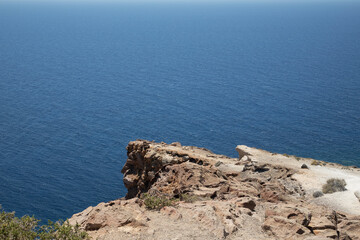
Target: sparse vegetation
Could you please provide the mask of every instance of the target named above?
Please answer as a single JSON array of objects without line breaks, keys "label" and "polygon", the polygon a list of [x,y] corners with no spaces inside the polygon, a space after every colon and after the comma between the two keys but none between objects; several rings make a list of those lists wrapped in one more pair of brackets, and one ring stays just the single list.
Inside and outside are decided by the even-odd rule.
[{"label": "sparse vegetation", "polygon": [[182,201],[183,201],[187,203],[192,203],[196,201],[200,200],[198,196],[187,194],[189,193],[183,193],[185,194],[180,194],[179,198],[181,202]]},{"label": "sparse vegetation", "polygon": [[321,161],[317,160],[313,160],[311,164],[311,165],[320,166],[325,166],[326,164],[326,162]]},{"label": "sparse vegetation", "polygon": [[286,157],[290,157],[290,155],[289,155],[285,153],[283,154],[282,155]]},{"label": "sparse vegetation", "polygon": [[328,193],[332,193],[340,191],[344,191],[346,190],[345,185],[346,187],[346,183],[344,179],[330,178],[332,179],[328,179],[326,184],[323,185],[322,189],[323,193],[328,194]]},{"label": "sparse vegetation", "polygon": [[168,198],[167,196],[157,195],[151,195],[147,193],[143,193],[141,198],[142,198],[146,207],[147,208],[151,210],[159,210],[165,206],[172,206],[175,204],[176,200],[172,198]]},{"label": "sparse vegetation", "polygon": [[322,165],[320,161],[316,160],[313,160],[311,164],[312,165],[319,166],[317,165]]},{"label": "sparse vegetation", "polygon": [[31,217],[26,215],[20,218],[16,217],[14,212],[6,212],[2,210],[0,205],[0,239],[13,240],[76,240],[89,239],[87,233],[81,230],[78,225],[74,226],[70,225],[68,221],[64,222],[63,221],[53,222],[49,221],[47,225],[38,225],[40,221],[34,217]]}]

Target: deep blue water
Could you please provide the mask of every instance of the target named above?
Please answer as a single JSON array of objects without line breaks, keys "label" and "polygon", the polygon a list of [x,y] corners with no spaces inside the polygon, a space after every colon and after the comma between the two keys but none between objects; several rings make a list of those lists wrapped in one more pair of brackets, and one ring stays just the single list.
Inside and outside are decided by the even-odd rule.
[{"label": "deep blue water", "polygon": [[0,203],[6,211],[16,211],[18,215],[29,214],[44,219],[67,218],[91,205],[125,196],[125,192],[120,171],[126,159],[125,147],[129,141],[139,138],[167,142],[178,141],[185,145],[194,145],[208,148],[218,153],[236,157],[235,146],[241,144],[277,152],[360,166],[360,3],[292,4],[168,4],[70,5],[0,4]]}]

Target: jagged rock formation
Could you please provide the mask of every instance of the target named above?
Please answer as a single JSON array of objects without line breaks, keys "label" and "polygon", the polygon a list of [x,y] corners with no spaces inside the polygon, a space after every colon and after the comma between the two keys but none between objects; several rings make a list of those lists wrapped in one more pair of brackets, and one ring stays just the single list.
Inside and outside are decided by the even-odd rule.
[{"label": "jagged rock formation", "polygon": [[[74,224],[79,223],[95,239],[258,239],[360,239],[360,216],[339,212],[313,202],[298,180],[294,176],[298,170],[309,171],[308,169],[294,168],[270,162],[260,162],[245,148],[240,145],[237,149],[240,159],[236,159],[214,154],[208,150],[195,147],[182,146],[178,143],[168,144],[138,140],[129,143],[127,147],[128,159],[122,171],[124,175],[124,185],[129,190],[125,198],[105,203],[101,203],[95,207],[90,207],[80,213],[74,215],[69,221]],[[142,198],[142,193],[146,193],[150,196],[171,199],[173,205],[163,207],[159,210],[148,210]]]}]

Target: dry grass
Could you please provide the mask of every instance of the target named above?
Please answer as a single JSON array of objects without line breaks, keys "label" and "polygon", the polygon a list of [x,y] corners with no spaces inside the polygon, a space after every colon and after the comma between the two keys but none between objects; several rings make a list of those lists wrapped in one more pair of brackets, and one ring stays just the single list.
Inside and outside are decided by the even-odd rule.
[{"label": "dry grass", "polygon": [[344,179],[330,178],[332,179],[328,179],[326,184],[323,185],[322,189],[323,193],[328,194],[328,193],[332,193],[342,191],[346,191],[346,190],[345,186],[347,185]]}]

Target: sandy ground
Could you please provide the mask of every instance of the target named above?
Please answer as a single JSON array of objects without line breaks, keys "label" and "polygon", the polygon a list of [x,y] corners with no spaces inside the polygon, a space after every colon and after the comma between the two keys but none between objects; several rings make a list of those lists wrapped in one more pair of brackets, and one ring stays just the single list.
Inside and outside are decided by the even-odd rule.
[{"label": "sandy ground", "polygon": [[[297,158],[294,156],[285,156],[281,154],[275,154],[263,150],[252,148],[242,145],[237,147],[246,152],[251,154],[250,158],[254,161],[258,161],[260,163],[268,163],[277,164],[295,169],[297,172],[293,177],[301,183],[308,196],[314,203],[326,206],[334,210],[357,215],[360,215],[360,202],[353,192],[360,190],[360,169],[353,167],[344,167],[344,166],[332,163],[328,163],[319,161],[319,163],[327,165],[310,165],[315,159],[303,158]],[[324,196],[317,198],[312,197],[313,192],[322,189],[322,185],[330,178],[337,178],[344,179],[347,183],[346,188],[347,190],[343,192],[338,192],[330,194],[325,194]],[[306,164],[309,169],[301,169],[302,164]]]}]

